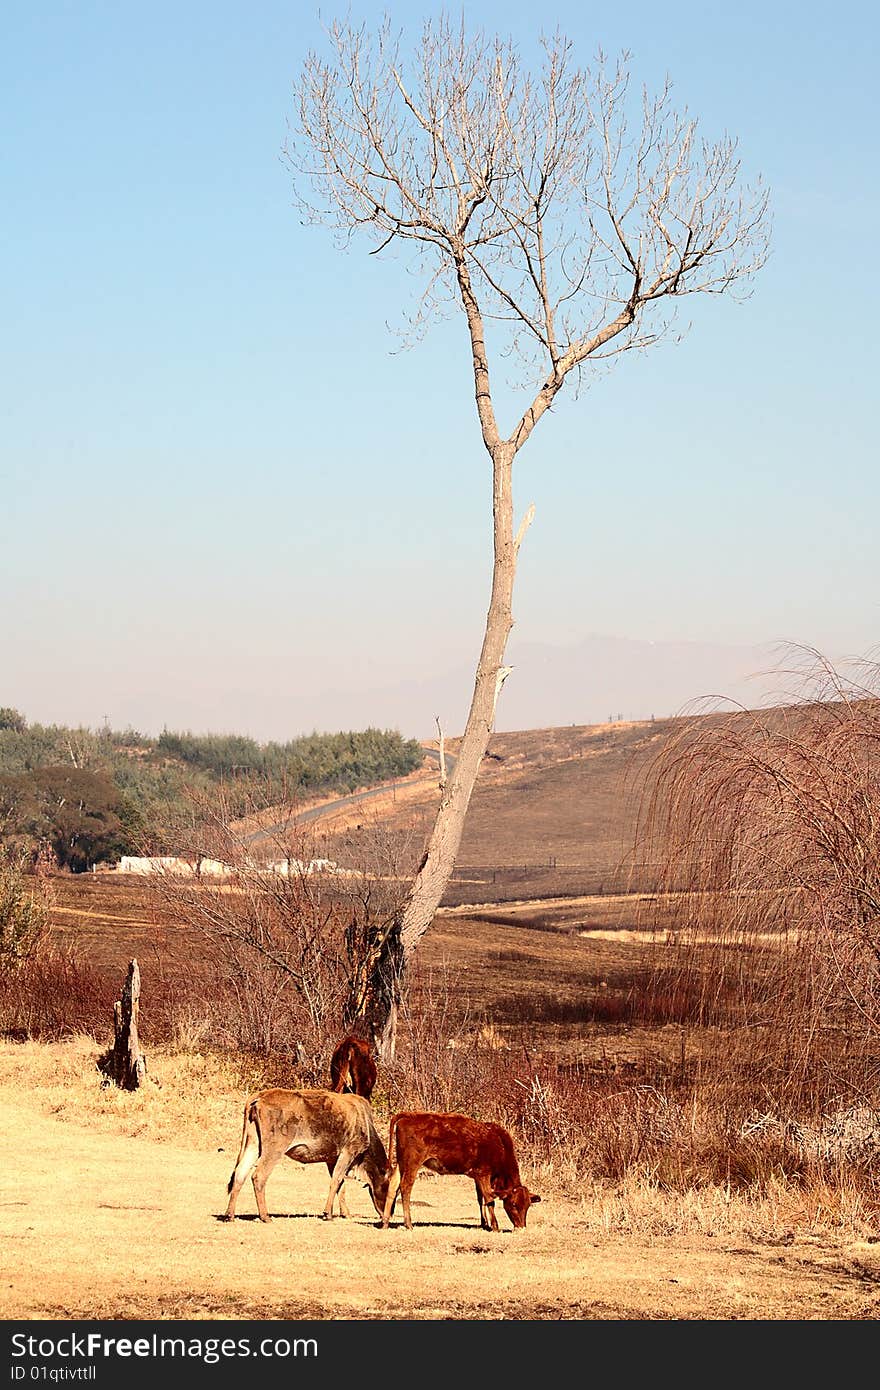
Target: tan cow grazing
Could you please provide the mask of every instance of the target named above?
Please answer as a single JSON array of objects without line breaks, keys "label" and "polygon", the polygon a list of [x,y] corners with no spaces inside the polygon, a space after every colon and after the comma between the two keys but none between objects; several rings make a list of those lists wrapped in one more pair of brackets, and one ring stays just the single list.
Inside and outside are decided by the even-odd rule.
[{"label": "tan cow grazing", "polygon": [[370,1100],[377,1078],[377,1068],[368,1042],[353,1036],[347,1036],[341,1040],[333,1052],[330,1063],[331,1089],[337,1093],[352,1092]]},{"label": "tan cow grazing", "polygon": [[383,1228],[388,1228],[399,1188],[402,1201],[405,1227],[412,1230],[410,1206],[411,1191],[419,1170],[425,1168],[442,1175],[464,1174],[474,1179],[483,1230],[499,1231],[494,1209],[494,1198],[501,1197],[505,1211],[516,1230],[525,1228],[529,1206],[542,1200],[522,1184],[511,1137],[499,1124],[478,1121],[460,1113],[399,1112],[392,1117],[390,1126],[388,1167],[389,1181],[382,1222]]},{"label": "tan cow grazing", "polygon": [[388,1184],[387,1157],[368,1101],[359,1096],[320,1089],[266,1089],[245,1102],[241,1148],[228,1184],[229,1200],[223,1220],[233,1221],[238,1194],[247,1178],[251,1175],[260,1220],[269,1221],[265,1198],[266,1181],[280,1159],[285,1155],[301,1163],[325,1162],[332,1178],[323,1214],[325,1219],[332,1218],[334,1198],[338,1197],[341,1216],[349,1216],[342,1192],[343,1182],[351,1172],[362,1178],[368,1187],[377,1213],[382,1216]]}]

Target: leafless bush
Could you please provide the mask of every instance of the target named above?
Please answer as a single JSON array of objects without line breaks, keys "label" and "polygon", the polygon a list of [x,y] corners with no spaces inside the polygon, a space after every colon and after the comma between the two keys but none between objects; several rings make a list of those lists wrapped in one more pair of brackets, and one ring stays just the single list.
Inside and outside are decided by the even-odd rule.
[{"label": "leafless bush", "polygon": [[17,1039],[56,1039],[81,1032],[101,1036],[112,1013],[112,994],[104,981],[83,959],[72,944],[59,944],[49,928],[53,894],[45,861],[39,858],[34,866],[28,857],[0,853],[0,1034]]},{"label": "leafless bush", "polygon": [[660,755],[642,827],[659,851],[661,893],[675,894],[681,913],[674,948],[678,970],[701,994],[700,1020],[722,1022],[731,1030],[724,1041],[725,1056],[780,1070],[820,1107],[831,1090],[845,1084],[864,1096],[876,1093],[880,1072],[880,704],[877,666],[865,667],[859,684],[848,682],[817,657],[806,699],[767,710],[696,719]]},{"label": "leafless bush", "polygon": [[467,1044],[471,1026],[467,1011],[453,996],[448,969],[423,972],[417,969],[412,972],[401,1001],[398,1044],[394,1065],[380,1069],[380,1087],[385,1073],[392,1109],[412,1108],[433,1111],[454,1111],[466,1108],[463,1097],[469,1094],[471,1106],[477,1102],[473,1084],[480,1065],[479,1049]]},{"label": "leafless bush", "polygon": [[[605,1025],[610,1028],[645,1027],[678,1023],[699,1024],[705,1011],[704,986],[697,971],[691,978],[677,966],[634,969],[616,978],[584,978],[582,991],[574,995],[551,995],[520,992],[509,995],[496,1006],[495,1015],[500,1021],[525,1027],[540,1025],[569,1026]],[[714,1018],[725,1012],[724,995],[730,993],[729,987],[717,998]]]},{"label": "leafless bush", "polygon": [[87,1034],[101,1040],[109,1028],[113,1005],[113,986],[88,965],[71,946],[62,946],[45,939],[14,971],[0,971],[0,1034],[13,1039],[55,1040],[77,1034]]},{"label": "leafless bush", "polygon": [[233,819],[220,797],[209,810],[201,807],[198,848],[190,849],[185,865],[172,866],[152,877],[165,916],[202,931],[206,946],[204,959],[213,1007],[196,1008],[191,996],[186,1003],[189,1019],[212,1029],[215,1043],[266,1057],[275,1055],[296,1066],[302,1076],[325,1079],[327,1048],[345,1027],[344,1012],[373,924],[393,912],[403,879],[373,844],[367,866],[340,866],[326,857],[326,844],[298,824],[295,806],[276,807],[244,822]]}]

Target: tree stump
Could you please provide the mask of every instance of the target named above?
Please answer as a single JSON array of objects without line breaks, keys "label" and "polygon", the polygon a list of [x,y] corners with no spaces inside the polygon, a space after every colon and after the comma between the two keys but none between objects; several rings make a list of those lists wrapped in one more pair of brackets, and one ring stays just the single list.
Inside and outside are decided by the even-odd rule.
[{"label": "tree stump", "polygon": [[146,1059],[140,1050],[137,1025],[139,1009],[140,977],[137,959],[131,959],[121,997],[114,1005],[114,1045],[104,1055],[99,1063],[107,1078],[121,1088],[131,1091],[138,1088],[146,1072]]}]

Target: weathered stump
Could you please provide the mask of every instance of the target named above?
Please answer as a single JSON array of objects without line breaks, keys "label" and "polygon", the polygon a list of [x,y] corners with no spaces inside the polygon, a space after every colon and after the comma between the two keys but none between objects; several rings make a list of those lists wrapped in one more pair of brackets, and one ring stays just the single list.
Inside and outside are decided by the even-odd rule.
[{"label": "weathered stump", "polygon": [[99,1064],[107,1079],[123,1089],[134,1090],[138,1088],[146,1072],[146,1057],[141,1053],[138,1037],[138,1024],[140,981],[139,967],[136,959],[131,959],[121,997],[114,1005],[114,1044],[102,1058]]}]

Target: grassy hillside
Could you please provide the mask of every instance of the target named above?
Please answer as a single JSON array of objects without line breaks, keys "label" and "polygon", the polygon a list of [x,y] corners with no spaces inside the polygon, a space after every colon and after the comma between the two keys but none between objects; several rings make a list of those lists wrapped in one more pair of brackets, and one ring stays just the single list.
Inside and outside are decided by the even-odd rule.
[{"label": "grassy hillside", "polygon": [[[472,798],[455,872],[443,900],[445,906],[468,902],[502,902],[514,899],[616,892],[651,887],[651,870],[638,846],[639,813],[649,774],[660,752],[685,721],[675,719],[493,734]],[[373,799],[342,817],[329,814],[322,826],[330,853],[342,863],[395,862],[410,872],[422,854],[438,797],[436,782],[426,782],[419,794],[402,799]],[[448,740],[448,752],[455,754],[457,740]]]}]

